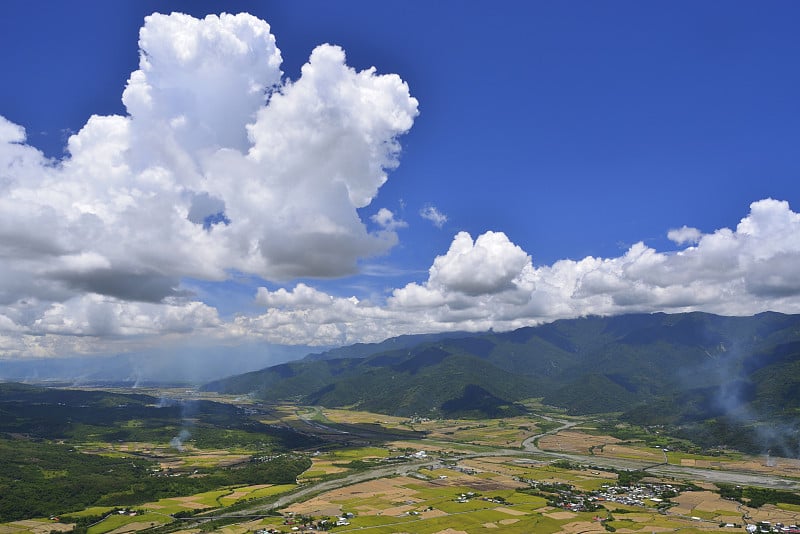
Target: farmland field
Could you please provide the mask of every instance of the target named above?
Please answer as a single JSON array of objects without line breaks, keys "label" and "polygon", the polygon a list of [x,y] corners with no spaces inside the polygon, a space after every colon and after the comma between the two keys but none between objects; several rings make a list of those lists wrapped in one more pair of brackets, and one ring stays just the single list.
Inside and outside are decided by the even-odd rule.
[{"label": "farmland field", "polygon": [[[613,435],[615,427],[602,418],[580,419],[546,411],[505,419],[474,420],[403,418],[350,410],[285,405],[270,406],[207,393],[203,401],[224,404],[271,429],[289,429],[303,436],[294,449],[268,452],[243,421],[240,431],[206,426],[201,440],[187,432],[181,445],[152,439],[72,442],[76,454],[149,466],[148,483],[158,482],[169,494],[136,502],[139,481],[117,497],[106,495],[95,504],[49,516],[30,517],[0,523],[0,534],[31,532],[71,531],[103,534],[216,531],[237,534],[260,529],[289,532],[299,524],[315,531],[437,534],[501,532],[513,533],[668,532],[742,532],[745,524],[760,521],[800,523],[800,463],[795,459],[750,457],[734,451],[710,454],[660,449],[647,441],[647,435],[625,426],[622,437]],[[757,506],[748,506],[748,497],[730,500],[713,480],[724,475],[720,483],[739,477],[762,477],[766,485],[787,490],[771,490]],[[306,462],[291,480],[259,479],[258,469],[284,457]],[[43,480],[69,479],[70,466],[41,467]],[[119,426],[137,431],[152,424],[139,416]]]}]

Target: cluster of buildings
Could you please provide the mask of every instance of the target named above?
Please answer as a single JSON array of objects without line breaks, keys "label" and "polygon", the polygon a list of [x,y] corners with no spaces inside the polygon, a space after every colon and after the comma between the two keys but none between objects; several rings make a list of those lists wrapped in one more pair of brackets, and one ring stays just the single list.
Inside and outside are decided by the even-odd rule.
[{"label": "cluster of buildings", "polygon": [[[288,513],[283,522],[290,532],[302,532],[304,533],[327,532],[332,528],[336,526],[345,526],[350,524],[350,520],[354,517],[353,513],[347,512],[336,518],[331,519],[327,518],[314,521],[309,516],[296,516],[292,513]],[[257,529],[254,534],[282,534],[286,530],[273,528]]]},{"label": "cluster of buildings", "polygon": [[602,486],[604,488],[591,494],[598,501],[612,502],[637,506],[657,506],[664,502],[664,496],[676,496],[679,490],[670,484],[636,484],[632,486]]},{"label": "cluster of buildings", "polygon": [[599,507],[607,503],[617,503],[627,505],[657,507],[661,505],[670,497],[677,495],[679,489],[669,484],[654,484],[646,483],[627,486],[619,486],[603,485],[599,491],[584,492],[566,484],[542,484],[534,480],[524,479],[517,479],[530,484],[532,488],[540,490],[544,493],[552,495],[548,500],[548,504],[559,508],[576,512],[585,511],[594,511]]},{"label": "cluster of buildings", "polygon": [[763,533],[800,534],[800,528],[797,524],[785,525],[782,523],[777,523],[773,524],[768,521],[761,521],[755,524],[749,524],[745,527],[747,531],[752,534],[755,533]]},{"label": "cluster of buildings", "polygon": [[[441,463],[437,463],[432,465],[428,468],[432,471],[443,469],[447,469],[459,472],[465,474],[469,475],[473,475],[477,474],[477,470],[472,468],[466,467],[456,464],[451,463],[445,464]],[[439,478],[441,479],[445,479],[448,477],[445,475],[440,475]]]},{"label": "cluster of buildings", "polygon": [[459,503],[465,503],[469,502],[469,500],[475,496],[475,492],[465,492],[467,493],[462,493],[457,496],[454,500]]}]

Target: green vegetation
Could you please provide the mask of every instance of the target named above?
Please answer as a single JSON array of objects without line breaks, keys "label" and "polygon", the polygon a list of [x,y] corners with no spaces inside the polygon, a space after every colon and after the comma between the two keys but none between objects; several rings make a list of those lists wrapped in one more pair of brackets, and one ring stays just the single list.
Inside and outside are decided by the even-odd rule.
[{"label": "green vegetation", "polygon": [[421,414],[452,417],[509,417],[524,413],[526,409],[507,399],[521,399],[532,384],[530,379],[499,369],[481,358],[459,352],[452,353],[431,345],[416,348],[410,355],[407,350],[379,354],[363,359],[308,361],[293,362],[207,385],[207,389],[227,392],[240,391],[245,388],[257,391],[262,398],[271,401],[287,398],[298,399],[304,404],[338,407],[352,407],[363,410],[406,416]]},{"label": "green vegetation", "polygon": [[238,502],[274,496],[291,491],[297,487],[295,484],[279,484],[266,487],[257,486],[250,488],[251,487],[236,488],[236,493],[247,492],[245,497],[223,496],[218,499],[219,503],[224,506],[230,506]]},{"label": "green vegetation", "polygon": [[745,487],[726,484],[718,483],[719,493],[724,498],[737,501],[753,508],[759,508],[766,504],[771,504],[775,505],[779,504],[800,505],[800,495],[793,492],[767,488]]},{"label": "green vegetation", "polygon": [[[0,522],[37,517],[47,517],[81,510],[90,506],[131,506],[168,497],[190,495],[227,486],[259,484],[293,484],[297,476],[312,464],[305,456],[282,455],[263,461],[255,459],[242,466],[234,468],[217,468],[188,475],[170,476],[159,471],[155,462],[133,457],[113,458],[81,453],[71,446],[16,440],[0,439],[0,495]],[[47,479],[42,472],[56,467],[67,472],[67,476]]]},{"label": "green vegetation", "polygon": [[[148,479],[155,464],[143,460],[113,459],[79,453],[71,446],[2,439],[0,445],[0,493],[3,497],[0,501],[0,522],[35,517],[45,517],[83,509],[88,506],[98,504],[105,494],[131,490],[131,483]],[[46,478],[42,471],[57,468],[67,471],[68,476],[56,478]]]},{"label": "green vegetation", "polygon": [[320,442],[287,428],[265,425],[255,420],[241,409],[232,405],[200,400],[179,400],[160,398],[137,394],[122,394],[109,392],[43,388],[12,383],[0,383],[0,433],[20,434],[32,439],[69,440],[75,443],[134,442],[161,443],[168,444],[181,435],[201,448],[243,447],[264,451],[279,451],[316,446]]},{"label": "green vegetation", "polygon": [[618,479],[617,483],[621,486],[629,486],[637,483],[647,476],[647,473],[643,471],[618,471]]},{"label": "green vegetation", "polygon": [[[236,406],[204,401],[174,401],[137,394],[43,388],[3,382],[0,386],[0,488],[0,522],[75,512],[91,507],[131,506],[166,497],[188,495],[234,485],[265,484],[293,484],[297,476],[312,464],[304,455],[285,454],[290,450],[319,444],[319,440],[290,430],[261,424]],[[153,443],[179,454],[180,438],[198,448],[244,448],[254,457],[235,467],[222,468],[212,465],[194,468],[192,472],[162,471],[153,457],[121,450],[103,454],[85,454],[82,450],[101,446],[106,453],[109,445],[120,441]],[[104,515],[102,508],[93,508],[96,512],[85,516]]]}]

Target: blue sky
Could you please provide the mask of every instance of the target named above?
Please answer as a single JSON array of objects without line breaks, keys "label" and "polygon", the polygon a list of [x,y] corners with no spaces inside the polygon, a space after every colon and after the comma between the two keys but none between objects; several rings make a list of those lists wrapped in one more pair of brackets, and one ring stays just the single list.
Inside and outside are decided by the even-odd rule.
[{"label": "blue sky", "polygon": [[[796,2],[415,2],[184,2],[134,1],[66,3],[10,0],[0,21],[0,63],[5,81],[0,88],[0,131],[11,149],[0,153],[1,195],[8,208],[0,229],[0,251],[6,264],[0,302],[0,358],[125,351],[201,337],[222,343],[339,344],[423,331],[501,329],[591,313],[700,310],[733,314],[800,310],[798,191],[800,128],[798,6]],[[169,83],[203,100],[198,80],[207,80],[216,110],[240,104],[231,87],[203,77],[204,53],[213,54],[213,39],[194,51],[193,62],[173,78],[154,67],[143,85],[165,91],[162,106],[145,111],[132,89],[129,107],[122,98],[132,72],[140,70],[138,36],[146,15],[179,11],[200,19],[220,11],[246,13],[268,23],[280,54],[281,84],[298,81],[313,49],[325,43],[341,46],[355,72],[374,66],[375,92],[392,74],[395,109],[331,107],[326,113],[374,117],[369,147],[346,144],[365,132],[331,126],[331,139],[343,143],[337,152],[284,158],[269,149],[283,136],[276,123],[293,132],[313,132],[327,115],[306,117],[300,95],[280,113],[264,113],[261,168],[244,159],[251,147],[241,143],[234,163],[227,140],[191,137],[206,123],[240,132],[255,119],[258,106],[223,125],[224,117],[194,117],[169,95]],[[391,141],[399,142],[398,167],[389,166],[384,185],[365,175],[368,201],[356,200],[352,181],[348,203],[331,184],[366,162]],[[195,234],[175,221],[155,224],[171,210],[191,209],[212,196],[232,222]],[[181,154],[147,158],[160,142],[143,138],[169,122]],[[263,172],[270,184],[263,222],[253,198],[233,199]],[[170,24],[153,25],[151,58],[171,46]],[[97,124],[78,137],[92,115],[134,118]],[[316,182],[294,189],[305,160]],[[339,83],[320,68],[315,91]],[[195,177],[183,177],[180,158],[196,161]],[[245,242],[260,247],[260,255],[235,257]],[[333,220],[343,229],[334,240],[321,229]],[[437,224],[420,216],[425,208],[447,217]],[[399,113],[412,122],[386,127]],[[304,233],[286,221],[302,221]]]}]

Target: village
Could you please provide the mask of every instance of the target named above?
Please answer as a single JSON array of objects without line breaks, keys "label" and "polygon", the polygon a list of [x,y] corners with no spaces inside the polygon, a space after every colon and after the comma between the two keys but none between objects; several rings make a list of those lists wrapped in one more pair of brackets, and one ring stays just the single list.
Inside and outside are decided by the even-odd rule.
[{"label": "village", "polygon": [[[354,518],[355,514],[351,512],[343,512],[340,517],[331,518],[327,517],[314,520],[311,516],[303,515],[299,515],[289,512],[283,522],[289,529],[290,532],[300,532],[313,533],[318,532],[322,533],[330,531],[334,527],[350,525],[350,520]],[[284,530],[273,528],[257,529],[254,534],[284,534]]]},{"label": "village", "polygon": [[[594,511],[601,505],[605,503],[615,503],[633,506],[639,506],[665,509],[669,507],[669,497],[676,496],[679,489],[669,484],[660,484],[642,483],[629,486],[620,486],[604,485],[601,490],[586,493],[577,491],[572,488],[568,489],[556,488],[558,498],[549,500],[550,505],[573,511]],[[532,487],[542,487],[543,485],[534,482]],[[549,485],[551,489],[553,485]]]}]

